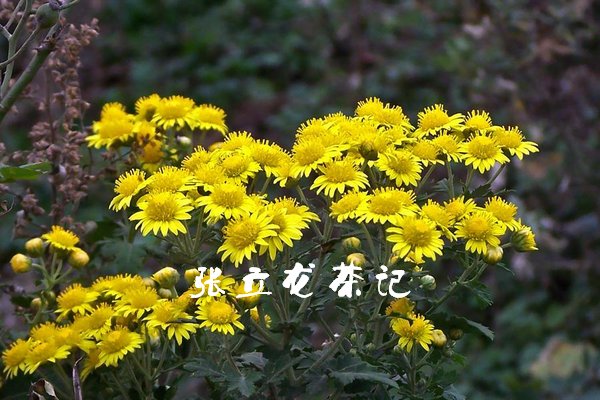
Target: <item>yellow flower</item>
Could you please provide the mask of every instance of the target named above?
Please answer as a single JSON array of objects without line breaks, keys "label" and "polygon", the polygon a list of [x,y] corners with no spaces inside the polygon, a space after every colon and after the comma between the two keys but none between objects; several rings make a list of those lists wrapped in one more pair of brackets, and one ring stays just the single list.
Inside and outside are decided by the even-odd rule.
[{"label": "yellow flower", "polygon": [[515,248],[516,251],[521,252],[527,252],[534,251],[538,250],[535,239],[535,236],[531,228],[527,226],[520,223],[520,228],[513,234],[511,238],[511,242]]},{"label": "yellow flower", "polygon": [[170,289],[176,286],[180,278],[180,274],[175,268],[167,266],[162,268],[154,273],[151,278],[153,280],[158,284],[160,288]]},{"label": "yellow flower", "polygon": [[55,363],[60,360],[67,358],[70,355],[69,346],[57,344],[53,339],[49,341],[32,343],[25,361],[26,365],[25,370],[26,373],[34,373],[40,365],[47,362]]},{"label": "yellow flower", "polygon": [[90,312],[94,309],[91,304],[93,302],[98,298],[99,294],[91,289],[83,287],[79,284],[75,283],[65,289],[57,298],[57,303],[58,307],[55,312],[59,314],[58,320],[60,320],[71,314],[85,314]]},{"label": "yellow flower", "polygon": [[485,133],[491,130],[492,126],[492,121],[490,116],[488,112],[477,110],[472,110],[468,112],[464,123],[464,127],[469,131],[475,131],[480,134]]},{"label": "yellow flower", "polygon": [[137,318],[141,318],[145,312],[150,310],[159,300],[159,297],[155,289],[145,286],[141,287],[127,289],[121,298],[115,304],[115,311],[116,313],[125,317],[132,315]]},{"label": "yellow flower", "polygon": [[229,153],[234,153],[240,151],[243,153],[247,153],[247,152],[250,147],[255,141],[250,132],[244,131],[237,131],[226,134],[224,141],[214,148],[215,144],[211,145],[210,150],[214,150],[214,154],[220,157],[229,155]]},{"label": "yellow flower", "polygon": [[146,144],[141,148],[139,156],[142,163],[144,167],[144,169],[152,171],[156,169],[158,163],[162,161],[166,154],[162,150],[163,144],[161,140],[156,139],[152,139]]},{"label": "yellow flower", "polygon": [[2,352],[2,362],[4,366],[3,370],[9,379],[10,378],[16,376],[19,371],[23,371],[27,368],[26,359],[32,344],[30,340],[26,341],[22,339],[18,339]]},{"label": "yellow flower", "polygon": [[372,97],[360,102],[359,102],[355,112],[358,117],[369,117],[379,123],[384,125],[399,126],[405,127],[407,130],[412,128],[408,118],[404,113],[401,107],[388,104],[384,104],[380,99]]},{"label": "yellow flower", "polygon": [[213,190],[214,186],[218,184],[224,183],[228,180],[222,167],[211,163],[209,163],[196,167],[193,172],[196,184],[200,187],[205,191],[209,192]]},{"label": "yellow flower", "polygon": [[293,242],[302,239],[302,234],[301,229],[305,226],[300,215],[290,214],[284,209],[273,210],[273,206],[266,209],[271,213],[272,218],[271,223],[277,227],[273,229],[275,234],[266,238],[265,237],[266,245],[260,245],[259,254],[261,255],[268,251],[269,256],[271,260],[275,260],[277,252],[283,251],[285,245],[289,247],[293,247]]},{"label": "yellow flower", "polygon": [[417,186],[418,182],[421,178],[422,167],[419,163],[417,157],[410,152],[405,150],[396,150],[381,154],[375,164],[378,169],[385,173],[388,178],[395,182],[396,186]]},{"label": "yellow flower", "polygon": [[137,169],[133,169],[121,175],[120,175],[115,184],[114,192],[118,194],[112,200],[109,206],[109,208],[115,211],[118,211],[129,207],[132,199],[137,193],[145,187],[147,183],[145,180],[145,173]]},{"label": "yellow flower", "polygon": [[202,104],[193,109],[191,113],[194,120],[195,121],[194,128],[204,130],[208,130],[213,129],[218,131],[224,135],[227,133],[227,127],[225,123],[226,114],[224,110],[213,105],[207,104]]},{"label": "yellow flower", "polygon": [[186,322],[178,322],[178,320],[190,320],[191,316],[185,312],[173,302],[168,300],[161,300],[153,306],[152,311],[144,320],[148,329],[159,329],[165,331],[169,340],[174,337],[178,345],[181,345],[184,338],[189,339],[191,333],[195,333],[197,328],[197,324]]},{"label": "yellow flower", "polygon": [[334,147],[326,147],[319,139],[307,139],[298,141],[293,145],[292,154],[293,165],[290,172],[293,178],[307,177],[320,166],[332,160],[342,153]]},{"label": "yellow flower", "polygon": [[421,215],[426,218],[434,222],[442,231],[447,238],[451,240],[455,240],[455,236],[451,233],[450,228],[452,228],[454,224],[455,218],[451,213],[447,211],[445,207],[434,201],[429,198],[428,202],[421,207]]},{"label": "yellow flower", "polygon": [[162,192],[148,194],[136,204],[140,210],[129,217],[131,221],[140,220],[136,225],[136,229],[141,227],[141,231],[144,236],[151,232],[156,235],[160,232],[164,237],[170,232],[176,235],[180,232],[185,233],[188,231],[181,221],[191,219],[189,212],[194,208],[189,204],[192,202],[181,193]]},{"label": "yellow flower", "polygon": [[70,350],[80,349],[86,353],[87,353],[95,346],[95,342],[86,338],[81,331],[77,329],[72,325],[65,326],[58,327],[54,340],[58,346],[68,346]]},{"label": "yellow flower", "polygon": [[484,209],[493,215],[498,221],[501,226],[510,230],[514,231],[520,228],[520,224],[515,218],[517,211],[517,206],[504,200],[497,196],[487,199]]},{"label": "yellow flower", "polygon": [[418,121],[417,128],[414,133],[419,137],[421,137],[438,134],[444,131],[456,130],[462,127],[464,116],[459,113],[449,116],[443,105],[435,104],[435,105],[428,107],[423,111],[418,114]]},{"label": "yellow flower", "polygon": [[29,271],[31,267],[32,263],[31,258],[21,253],[17,253],[11,258],[10,263],[12,270],[17,274],[21,273],[25,273]]},{"label": "yellow flower", "polygon": [[425,257],[435,260],[437,255],[442,255],[443,241],[441,238],[441,231],[437,230],[435,223],[428,219],[412,217],[404,217],[394,222],[395,226],[387,229],[388,234],[387,239],[389,242],[394,243],[393,251],[400,257],[405,257],[410,253],[414,254],[411,256],[418,259]]},{"label": "yellow flower", "polygon": [[103,106],[101,113],[101,120],[93,123],[92,130],[94,134],[89,136],[85,139],[89,144],[90,147],[99,148],[104,146],[111,147],[128,141],[133,136],[134,122],[134,117],[126,113],[125,108],[122,104],[116,103],[109,103]]},{"label": "yellow flower", "polygon": [[258,308],[257,307],[253,307],[253,308],[249,310],[250,318],[251,316],[252,320],[258,324],[264,325],[266,328],[270,328],[271,324],[271,317],[267,314],[259,314]]},{"label": "yellow flower", "polygon": [[197,169],[206,165],[211,162],[213,155],[214,154],[209,152],[201,146],[197,146],[192,153],[185,157],[182,163],[182,167],[192,172],[193,173]]},{"label": "yellow flower", "polygon": [[247,296],[236,298],[236,302],[243,308],[250,309],[256,306],[261,298],[261,294],[253,294],[260,291],[260,287],[258,283],[253,283],[251,288],[249,292],[246,292],[245,287],[245,282],[241,281],[230,288],[232,296],[243,295],[247,295]]},{"label": "yellow flower", "polygon": [[490,247],[496,247],[500,245],[500,241],[499,236],[503,235],[505,231],[492,214],[486,211],[476,211],[467,216],[457,224],[456,232],[455,233],[457,237],[466,239],[466,250],[474,253],[485,254]]},{"label": "yellow flower", "polygon": [[464,196],[459,196],[448,201],[444,203],[444,207],[447,213],[453,218],[453,222],[459,221],[466,215],[476,209],[476,205],[473,199],[469,199],[465,201]]},{"label": "yellow flower", "polygon": [[434,144],[431,140],[422,139],[416,142],[410,149],[413,155],[425,166],[437,164],[443,164],[444,162],[440,157],[440,151],[439,147]]},{"label": "yellow flower", "polygon": [[97,292],[101,293],[105,296],[111,296],[120,299],[127,289],[141,287],[145,285],[142,277],[138,275],[133,276],[128,274],[118,274],[120,275],[108,276],[104,276],[97,279],[94,282],[91,289]]},{"label": "yellow flower", "polygon": [[197,204],[204,207],[205,214],[207,218],[208,223],[213,224],[224,218],[228,220],[234,218],[238,218],[248,214],[255,209],[254,203],[246,193],[245,187],[232,183],[221,183],[213,186],[210,194],[201,197],[197,200]]},{"label": "yellow flower", "polygon": [[87,315],[76,317],[72,325],[74,329],[81,331],[85,338],[90,337],[96,339],[98,339],[108,331],[110,330],[112,318],[115,314],[114,308],[110,305],[106,303],[102,303],[97,306]]},{"label": "yellow flower", "polygon": [[433,334],[434,326],[421,315],[417,314],[409,320],[402,318],[396,318],[392,320],[391,325],[393,330],[399,337],[398,346],[403,349],[410,353],[415,344],[420,345],[424,350],[429,351],[429,346],[433,341]]},{"label": "yellow flower", "polygon": [[56,225],[51,227],[51,231],[44,234],[42,238],[48,242],[53,249],[60,251],[70,252],[76,248],[76,244],[79,242],[79,238],[72,232],[61,227]]},{"label": "yellow flower", "polygon": [[450,134],[442,134],[432,139],[432,143],[438,148],[445,157],[446,161],[453,161],[457,162],[461,161],[463,156],[460,152],[459,140],[456,135]]},{"label": "yellow flower", "polygon": [[359,190],[368,187],[368,179],[366,174],[358,170],[352,161],[345,159],[328,162],[328,163],[319,167],[320,174],[314,181],[310,188],[316,190],[318,195],[323,191],[327,197],[334,197],[337,192],[342,194],[349,189]]},{"label": "yellow flower", "polygon": [[103,365],[116,367],[119,361],[123,359],[128,353],[132,353],[144,343],[144,339],[139,333],[129,331],[126,327],[117,326],[116,328],[103,335],[98,345],[98,361],[97,366],[101,366]]},{"label": "yellow flower", "polygon": [[138,120],[142,120],[151,121],[157,108],[160,103],[161,99],[158,94],[151,94],[150,96],[140,97],[135,103],[136,116]]},{"label": "yellow flower", "polygon": [[292,177],[291,173],[294,166],[291,157],[286,155],[285,157],[277,167],[273,169],[273,174],[275,177],[274,183],[278,184],[282,187],[293,187],[297,183],[296,179]]},{"label": "yellow flower", "polygon": [[507,150],[511,156],[517,156],[518,159],[522,159],[524,155],[528,155],[539,151],[536,143],[529,141],[525,141],[521,131],[520,131],[518,127],[513,127],[511,128],[501,128],[494,130],[493,135],[498,145]]},{"label": "yellow flower", "polygon": [[46,322],[33,327],[32,328],[29,335],[32,340],[41,342],[54,340],[54,339],[58,332],[58,328],[54,322]]},{"label": "yellow flower", "polygon": [[274,174],[275,170],[289,157],[282,148],[277,145],[264,140],[265,141],[258,141],[253,143],[248,146],[248,152],[252,159],[260,164],[261,168],[265,171],[265,175],[269,177]]},{"label": "yellow flower", "polygon": [[207,302],[200,306],[197,312],[197,318],[203,321],[200,325],[201,328],[205,327],[210,329],[212,333],[216,331],[223,334],[234,334],[234,327],[241,329],[245,328],[239,320],[240,316],[232,305],[222,300],[213,300]]},{"label": "yellow flower", "polygon": [[235,183],[240,184],[246,184],[250,178],[253,178],[260,169],[260,165],[249,156],[247,154],[240,152],[232,152],[225,155],[216,163],[221,167],[226,178]]},{"label": "yellow flower", "polygon": [[330,215],[340,223],[349,219],[354,219],[358,218],[360,214],[359,211],[363,206],[367,199],[367,194],[363,192],[350,192],[341,197],[337,202],[332,203],[330,210]]},{"label": "yellow flower", "polygon": [[413,311],[415,306],[414,302],[413,302],[406,297],[402,298],[394,299],[386,309],[385,312],[388,316],[392,314],[399,314],[403,316],[407,316],[409,317],[414,315]]},{"label": "yellow flower", "polygon": [[256,212],[249,215],[238,218],[228,222],[223,229],[224,242],[217,250],[221,254],[221,261],[228,259],[237,267],[246,259],[250,259],[253,253],[258,251],[257,246],[270,246],[266,239],[277,234],[278,225],[272,223],[273,216],[265,212]]},{"label": "yellow flower", "polygon": [[152,119],[152,122],[166,130],[171,128],[180,129],[187,127],[193,129],[196,123],[193,111],[195,105],[194,100],[180,96],[169,96],[171,97],[161,99],[156,108],[155,113]]},{"label": "yellow flower", "polygon": [[492,137],[484,135],[477,135],[472,137],[469,141],[461,144],[460,147],[460,152],[464,154],[464,163],[468,166],[470,165],[481,173],[483,173],[491,169],[496,163],[503,164],[509,161],[508,157],[505,156],[502,151],[496,140]]},{"label": "yellow flower", "polygon": [[294,198],[286,197],[280,197],[273,200],[272,206],[274,210],[284,209],[288,215],[298,215],[301,219],[302,223],[301,226],[301,230],[309,226],[310,221],[320,221],[318,215],[310,211],[309,207],[302,205],[297,204],[297,202]]},{"label": "yellow flower", "polygon": [[86,380],[87,378],[93,371],[97,366],[99,362],[99,355],[100,351],[96,346],[89,351],[84,359],[83,366],[81,370],[81,376],[82,380]]},{"label": "yellow flower", "polygon": [[406,191],[399,189],[387,187],[388,188],[379,188],[374,190],[372,195],[369,195],[358,211],[358,222],[371,222],[383,224],[387,222],[393,222],[397,217],[405,215],[413,215],[415,212],[415,194],[410,190]]},{"label": "yellow flower", "polygon": [[163,192],[175,192],[180,191],[182,192],[194,189],[196,186],[194,179],[189,170],[170,166],[166,166],[161,168],[147,180],[148,191],[152,193]]}]

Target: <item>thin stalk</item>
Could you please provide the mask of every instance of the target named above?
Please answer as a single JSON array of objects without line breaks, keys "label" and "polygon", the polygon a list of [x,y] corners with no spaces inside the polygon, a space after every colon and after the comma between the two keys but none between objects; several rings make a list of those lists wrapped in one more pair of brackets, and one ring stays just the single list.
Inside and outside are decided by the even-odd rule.
[{"label": "thin stalk", "polygon": [[472,180],[474,173],[474,169],[469,167],[465,184],[465,189],[468,189]]},{"label": "thin stalk", "polygon": [[119,379],[117,378],[112,370],[110,370],[109,373],[112,379],[116,385],[121,394],[125,400],[129,399],[130,396],[129,396],[127,391],[122,385]]},{"label": "thin stalk", "polygon": [[420,191],[425,185],[433,172],[437,164],[432,164],[427,171],[423,178],[419,183],[415,191],[415,194],[418,195]]},{"label": "thin stalk", "polygon": [[448,179],[448,186],[450,199],[452,199],[455,197],[454,188],[454,177],[452,169],[450,164],[449,161],[446,165],[447,169]]}]

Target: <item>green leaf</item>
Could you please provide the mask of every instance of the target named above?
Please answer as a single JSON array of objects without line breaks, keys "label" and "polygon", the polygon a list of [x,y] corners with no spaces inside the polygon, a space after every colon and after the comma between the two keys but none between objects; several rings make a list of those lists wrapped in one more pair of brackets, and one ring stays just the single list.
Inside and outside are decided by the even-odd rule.
[{"label": "green leaf", "polygon": [[245,353],[239,356],[239,360],[246,365],[250,364],[261,370],[266,366],[267,360],[263,356],[263,352],[248,352],[250,353]]},{"label": "green leaf", "polygon": [[[492,330],[485,326],[477,322],[464,318],[462,318],[467,325],[469,327],[465,330],[473,331],[481,334],[488,338],[491,341],[495,340],[494,339],[494,334]],[[467,329],[469,328],[473,329]]]},{"label": "green leaf", "polygon": [[450,400],[465,400],[466,398],[465,396],[458,392],[458,391],[453,385],[450,386],[444,390],[443,395],[443,399]]},{"label": "green leaf", "polygon": [[228,391],[237,391],[243,396],[248,397],[254,394],[256,389],[255,383],[262,378],[262,374],[256,371],[247,371],[241,374],[235,373],[229,374],[225,377],[229,386]]},{"label": "green leaf", "polygon": [[15,167],[11,166],[0,166],[0,183],[7,183],[22,180],[32,180],[36,179],[41,175],[50,171],[52,167],[52,164],[48,162],[37,163],[27,164]]},{"label": "green leaf", "polygon": [[475,299],[480,307],[483,308],[489,307],[493,302],[492,293],[486,285],[479,281],[475,281],[465,286],[469,289],[474,293]]},{"label": "green leaf", "polygon": [[494,340],[494,332],[487,327],[477,322],[461,317],[439,313],[430,315],[430,319],[434,322],[436,327],[448,329],[459,328],[466,332],[480,334],[492,341]]},{"label": "green leaf", "polygon": [[375,367],[358,358],[348,355],[336,358],[330,367],[332,370],[329,375],[344,385],[351,383],[356,380],[365,380],[384,384],[398,389],[398,383],[391,379],[389,374],[382,372],[378,372]]}]

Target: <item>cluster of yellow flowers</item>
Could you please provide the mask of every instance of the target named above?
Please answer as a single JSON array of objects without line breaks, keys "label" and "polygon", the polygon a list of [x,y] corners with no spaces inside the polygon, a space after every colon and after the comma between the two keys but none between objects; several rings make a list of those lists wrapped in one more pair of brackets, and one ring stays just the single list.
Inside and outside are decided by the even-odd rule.
[{"label": "cluster of yellow flowers", "polygon": [[189,134],[194,130],[216,130],[224,134],[228,131],[225,122],[225,112],[216,106],[205,104],[198,105],[191,99],[181,96],[173,96],[162,98],[156,94],[138,99],[135,104],[135,114],[127,113],[125,106],[119,103],[108,103],[103,107],[100,120],[95,122],[92,127],[93,134],[86,138],[90,147],[99,148],[103,147],[117,149],[122,146],[129,146],[141,164],[150,169],[154,168],[163,161],[170,147],[177,141],[184,143],[192,143]]},{"label": "cluster of yellow flowers", "polygon": [[9,378],[22,371],[30,375],[45,363],[55,363],[79,352],[85,354],[81,377],[86,378],[94,369],[104,366],[115,367],[128,355],[146,344],[150,349],[164,338],[163,346],[172,339],[179,345],[199,329],[204,328],[223,334],[234,334],[234,328],[243,329],[240,312],[247,311],[255,323],[269,326],[270,317],[259,312],[256,306],[261,295],[248,296],[235,301],[236,294],[245,294],[243,281],[238,282],[231,276],[221,277],[219,287],[225,291],[208,297],[208,287],[200,288],[196,281],[199,271],[191,268],[184,273],[190,288],[179,296],[174,288],[181,277],[174,268],[164,267],[149,278],[133,275],[104,276],[97,279],[88,287],[72,283],[56,297],[55,322],[50,321],[33,326],[27,339],[17,339],[2,354],[4,371]]}]

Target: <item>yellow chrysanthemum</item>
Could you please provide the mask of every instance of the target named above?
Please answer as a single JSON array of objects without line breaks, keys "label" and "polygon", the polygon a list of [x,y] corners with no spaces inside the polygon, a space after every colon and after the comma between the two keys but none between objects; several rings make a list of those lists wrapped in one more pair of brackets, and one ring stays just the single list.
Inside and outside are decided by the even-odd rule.
[{"label": "yellow chrysanthemum", "polygon": [[151,121],[158,106],[160,104],[161,98],[158,94],[151,94],[151,95],[139,98],[135,103],[136,117],[138,120],[142,120]]},{"label": "yellow chrysanthemum", "polygon": [[330,210],[331,217],[336,218],[337,222],[340,223],[350,219],[354,219],[358,218],[360,214],[359,211],[363,206],[367,199],[367,194],[363,192],[351,192],[346,194],[336,202],[332,203]]},{"label": "yellow chrysanthemum", "polygon": [[489,114],[485,111],[475,110],[470,110],[467,114],[464,124],[465,129],[471,131],[475,131],[478,133],[485,133],[492,129],[492,120]]},{"label": "yellow chrysanthemum", "polygon": [[250,147],[255,141],[251,133],[246,131],[234,131],[236,132],[231,132],[226,135],[223,142],[218,142],[212,145],[208,148],[213,151],[215,155],[220,157],[225,156],[233,152],[238,152],[247,153]]},{"label": "yellow chrysanthemum", "polygon": [[224,135],[226,134],[228,129],[225,122],[226,114],[224,110],[213,105],[207,104],[201,104],[193,109],[191,113],[191,117],[194,121],[194,128],[204,130],[214,129]]},{"label": "yellow chrysanthemum", "polygon": [[160,232],[164,237],[170,232],[176,235],[180,232],[185,233],[188,231],[181,221],[192,219],[189,213],[194,208],[189,204],[192,202],[181,193],[163,192],[147,194],[142,200],[138,201],[137,205],[140,210],[129,217],[131,221],[140,220],[136,225],[136,229],[141,227],[141,233],[145,236],[152,231],[155,236]]},{"label": "yellow chrysanthemum", "polygon": [[209,301],[200,306],[197,312],[197,316],[199,320],[203,321],[200,325],[201,328],[205,327],[210,329],[212,333],[216,331],[223,334],[229,334],[233,335],[235,333],[234,328],[244,329],[243,325],[239,320],[240,316],[232,305],[222,300],[212,300],[214,301]]},{"label": "yellow chrysanthemum", "polygon": [[127,114],[123,105],[118,103],[108,103],[103,106],[100,120],[93,123],[92,130],[94,134],[89,136],[85,139],[89,144],[90,147],[98,148],[103,147],[109,147],[127,142],[133,136],[134,122],[134,116]]},{"label": "yellow chrysanthemum", "polygon": [[240,184],[245,184],[261,170],[260,165],[248,155],[242,152],[232,152],[225,155],[216,163],[221,167],[226,178],[235,183]]},{"label": "yellow chrysanthemum", "polygon": [[166,332],[168,339],[174,338],[178,345],[181,345],[184,338],[189,339],[191,334],[196,332],[197,324],[186,322],[178,322],[178,320],[190,320],[191,316],[176,306],[174,302],[167,300],[161,300],[153,306],[152,311],[144,320],[146,321],[146,326],[150,329],[158,329]]},{"label": "yellow chrysanthemum", "polygon": [[265,212],[256,212],[249,215],[238,218],[229,222],[223,229],[223,235],[224,239],[223,244],[219,247],[218,252],[222,253],[221,258],[222,262],[228,259],[237,267],[245,259],[250,259],[253,253],[258,251],[257,246],[268,246],[269,244],[266,239],[277,234],[276,233],[278,226],[272,223],[272,215]]},{"label": "yellow chrysanthemum", "polygon": [[118,194],[112,200],[109,206],[109,208],[115,211],[128,208],[130,205],[132,198],[141,190],[146,186],[145,173],[137,169],[133,169],[119,176],[115,184],[114,192]]},{"label": "yellow chrysanthemum", "polygon": [[443,131],[448,131],[462,128],[464,116],[459,113],[449,116],[443,105],[435,104],[435,105],[428,107],[423,111],[418,114],[418,121],[417,128],[414,133],[419,137],[437,134]]},{"label": "yellow chrysanthemum", "polygon": [[58,319],[60,320],[71,314],[85,314],[91,312],[93,309],[91,303],[97,299],[99,295],[99,293],[88,288],[86,288],[76,283],[65,289],[57,298],[57,303],[58,307],[55,312],[59,315]]},{"label": "yellow chrysanthemum", "polygon": [[493,197],[494,198],[489,198],[486,202],[484,209],[493,215],[498,221],[500,225],[512,231],[518,230],[521,225],[515,218],[517,214],[517,207],[516,205],[506,201],[497,196]]},{"label": "yellow chrysanthemum", "polygon": [[109,276],[104,276],[96,279],[91,287],[91,289],[105,296],[109,296],[120,299],[127,289],[141,287],[145,285],[142,277],[138,275],[120,274],[119,275]]},{"label": "yellow chrysanthemum", "polygon": [[458,238],[464,238],[466,241],[466,250],[474,253],[485,254],[489,248],[500,246],[500,241],[499,237],[503,235],[505,231],[492,214],[486,211],[475,211],[458,223],[455,233]]},{"label": "yellow chrysanthemum", "polygon": [[498,145],[507,150],[511,156],[517,156],[517,158],[521,160],[525,156],[539,151],[536,143],[529,141],[525,141],[522,133],[518,127],[513,127],[511,128],[501,128],[494,130],[493,135]]},{"label": "yellow chrysanthemum", "polygon": [[413,155],[425,166],[436,164],[443,164],[444,162],[441,158],[441,151],[439,147],[434,144],[431,140],[422,139],[416,142],[410,149]]},{"label": "yellow chrysanthemum", "polygon": [[459,139],[456,135],[450,134],[442,134],[432,139],[432,143],[438,148],[443,155],[446,161],[452,161],[457,162],[461,161],[463,156],[460,152],[460,143]]},{"label": "yellow chrysanthemum", "polygon": [[37,341],[49,341],[54,339],[58,332],[58,328],[54,322],[49,321],[42,324],[37,325],[31,328],[29,336],[32,340]]},{"label": "yellow chrysanthemum", "polygon": [[277,167],[273,169],[273,174],[275,177],[274,183],[278,184],[282,187],[287,187],[288,185],[292,185],[297,181],[292,176],[292,171],[294,164],[291,158],[292,157],[286,156]]},{"label": "yellow chrysanthemum", "polygon": [[127,317],[130,315],[140,318],[156,304],[159,300],[159,296],[155,289],[145,286],[141,287],[127,289],[119,300],[115,304],[115,312],[120,315]]},{"label": "yellow chrysanthemum", "polygon": [[[236,284],[232,286],[230,290],[230,294],[235,297],[238,305],[245,309],[250,309],[256,306],[260,300],[261,296],[260,291],[260,285],[255,282],[251,285],[250,291],[246,291],[245,285],[246,286],[245,282],[241,281]],[[237,297],[238,295],[242,295],[244,297]]]},{"label": "yellow chrysanthemum", "polygon": [[135,140],[138,146],[142,147],[154,140],[161,140],[161,135],[157,131],[156,126],[150,122],[144,120],[136,122],[133,131],[135,135]]},{"label": "yellow chrysanthemum", "polygon": [[49,243],[51,247],[57,250],[69,252],[75,249],[79,239],[74,233],[59,226],[54,225],[49,232],[45,233],[41,237]]},{"label": "yellow chrysanthemum", "polygon": [[98,365],[99,361],[99,355],[100,351],[96,346],[89,351],[84,359],[83,364],[81,371],[81,379],[85,381],[90,374],[95,370]]},{"label": "yellow chrysanthemum", "polygon": [[62,326],[57,330],[57,334],[54,338],[55,343],[59,346],[68,346],[69,350],[74,350],[79,349],[86,353],[88,353],[91,349],[95,347],[95,342],[86,338],[81,331],[77,329],[71,325]]},{"label": "yellow chrysanthemum", "polygon": [[32,344],[30,341],[26,341],[22,339],[18,339],[9,346],[9,347],[2,352],[2,363],[4,366],[3,370],[9,379],[10,378],[16,376],[19,371],[25,371],[27,366],[26,359],[29,353]]},{"label": "yellow chrysanthemum", "polygon": [[394,150],[380,155],[375,165],[381,171],[398,186],[417,186],[418,182],[421,178],[422,167],[418,160],[411,152],[404,150]]},{"label": "yellow chrysanthemum", "polygon": [[290,172],[293,178],[307,177],[320,166],[332,160],[342,153],[334,147],[326,147],[319,139],[307,139],[305,140],[297,141],[292,148],[292,155],[293,165]]},{"label": "yellow chrysanthemum", "polygon": [[358,169],[353,162],[348,159],[335,160],[319,167],[320,175],[314,181],[309,189],[316,189],[317,195],[323,191],[326,196],[330,197],[334,197],[336,193],[344,194],[348,189],[357,190],[368,188],[368,178],[366,174]]},{"label": "yellow chrysanthemum", "polygon": [[160,163],[165,157],[165,153],[163,150],[163,142],[158,139],[152,139],[140,149],[139,158],[145,169],[152,171],[156,169],[157,165],[156,164]]},{"label": "yellow chrysanthemum", "polygon": [[298,204],[294,198],[286,197],[279,197],[274,200],[272,204],[273,209],[276,211],[280,209],[284,209],[288,215],[297,215],[301,218],[302,224],[301,229],[307,228],[310,221],[319,221],[320,219],[317,214],[310,211],[309,207],[302,205]]},{"label": "yellow chrysanthemum", "polygon": [[271,223],[277,227],[272,229],[275,231],[275,235],[269,236],[265,240],[268,244],[260,246],[259,253],[261,255],[268,251],[269,256],[271,260],[275,259],[277,253],[283,251],[284,246],[293,247],[293,241],[301,240],[302,236],[301,228],[302,230],[305,225],[300,216],[293,214],[288,214],[286,210],[282,209],[274,210],[272,206],[266,209],[271,213],[272,218]]},{"label": "yellow chrysanthemum", "polygon": [[70,353],[68,345],[58,345],[55,341],[51,340],[52,341],[40,342],[33,342],[26,357],[25,364],[26,364],[25,371],[27,373],[32,373],[36,371],[40,365],[47,362],[54,363],[68,357]]},{"label": "yellow chrysanthemum", "polygon": [[127,328],[119,326],[103,335],[98,345],[98,361],[97,366],[101,366],[103,365],[116,367],[119,361],[123,359],[128,353],[132,353],[144,343],[144,338],[138,333],[129,331]]},{"label": "yellow chrysanthemum", "polygon": [[387,187],[385,188],[379,188],[374,190],[372,195],[369,195],[366,200],[361,206],[357,212],[358,218],[358,222],[372,222],[382,224],[389,222],[393,222],[398,216],[413,215],[415,212],[415,194],[410,190],[406,191],[401,189]]},{"label": "yellow chrysanthemum", "polygon": [[255,204],[246,193],[245,187],[232,183],[222,183],[214,185],[209,195],[200,197],[197,201],[198,205],[203,206],[208,223],[213,224],[223,218],[227,219],[238,218],[251,212],[255,209]]},{"label": "yellow chrysanthemum", "polygon": [[187,127],[193,129],[196,123],[193,112],[195,105],[193,100],[185,97],[176,95],[161,99],[156,108],[155,113],[151,121],[164,129],[171,129],[169,128],[181,129]]},{"label": "yellow chrysanthemum", "polygon": [[425,257],[435,260],[437,255],[442,255],[442,250],[444,243],[441,238],[442,232],[436,228],[436,224],[432,220],[418,217],[411,216],[402,218],[394,222],[396,226],[387,229],[387,240],[394,244],[393,251],[400,257],[405,257],[412,252],[414,258],[419,259]]},{"label": "yellow chrysanthemum", "polygon": [[193,173],[197,169],[204,166],[212,162],[213,153],[209,152],[201,146],[197,146],[192,153],[185,157],[182,163],[182,167],[192,172]]},{"label": "yellow chrysanthemum", "polygon": [[414,311],[415,304],[410,300],[406,297],[403,298],[395,299],[390,304],[385,311],[386,315],[398,314],[404,316],[410,317],[410,316],[414,315],[413,311]]},{"label": "yellow chrysanthemum", "polygon": [[267,141],[258,141],[248,145],[248,152],[252,159],[257,162],[265,172],[265,176],[269,177],[274,174],[275,169],[279,167],[286,159],[288,157],[281,147]]},{"label": "yellow chrysanthemum", "polygon": [[[196,183],[200,188],[206,192],[211,192],[215,185],[227,182],[229,180],[225,175],[223,168],[217,165],[209,164],[205,164],[195,168],[193,172],[194,178]],[[188,194],[195,193],[193,192],[189,192]]]},{"label": "yellow chrysanthemum", "polygon": [[404,113],[401,107],[383,103],[379,98],[372,97],[358,103],[355,113],[358,117],[367,117],[371,118],[380,124],[405,127],[405,129],[411,129],[410,123],[408,118]]},{"label": "yellow chrysanthemum", "polygon": [[447,211],[445,207],[438,203],[430,199],[421,208],[421,215],[435,223],[442,231],[447,238],[451,240],[455,239],[454,234],[450,230],[453,226],[455,219],[451,213]]},{"label": "yellow chrysanthemum", "polygon": [[459,196],[448,201],[444,203],[444,208],[450,215],[452,217],[454,222],[460,221],[465,215],[474,211],[477,207],[473,199],[469,199],[465,201],[464,196]]},{"label": "yellow chrysanthemum", "polygon": [[483,173],[491,169],[496,163],[503,164],[510,160],[504,155],[496,140],[492,137],[485,135],[477,135],[472,137],[469,141],[461,144],[460,147],[460,152],[464,154],[464,164],[471,167]]},{"label": "yellow chrysanthemum", "polygon": [[82,333],[85,338],[90,337],[95,339],[99,339],[103,335],[111,328],[111,324],[112,318],[115,314],[115,310],[110,304],[102,303],[95,308],[90,314],[82,316],[76,317],[72,325],[76,329]]},{"label": "yellow chrysanthemum", "polygon": [[153,193],[169,191],[170,192],[175,192],[179,191],[183,192],[194,189],[196,186],[193,176],[188,169],[166,166],[160,169],[147,179],[147,187],[149,192]]},{"label": "yellow chrysanthemum", "polygon": [[258,324],[263,325],[267,328],[270,328],[272,319],[271,319],[270,315],[266,314],[260,314],[258,308],[259,307],[254,307],[249,310],[249,312],[250,316],[254,322]]},{"label": "yellow chrysanthemum", "polygon": [[332,125],[331,120],[327,121],[321,118],[313,118],[309,120],[304,122],[303,122],[297,130],[297,134],[296,137],[297,141],[306,140],[317,140],[328,134],[330,130]]},{"label": "yellow chrysanthemum", "polygon": [[424,350],[429,351],[429,346],[433,341],[433,334],[434,326],[421,315],[416,314],[410,321],[403,318],[396,318],[391,321],[391,326],[394,331],[399,337],[398,346],[403,349],[410,353],[415,344],[419,344]]}]

